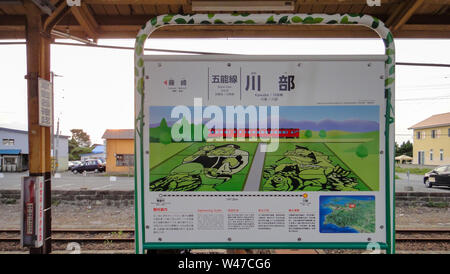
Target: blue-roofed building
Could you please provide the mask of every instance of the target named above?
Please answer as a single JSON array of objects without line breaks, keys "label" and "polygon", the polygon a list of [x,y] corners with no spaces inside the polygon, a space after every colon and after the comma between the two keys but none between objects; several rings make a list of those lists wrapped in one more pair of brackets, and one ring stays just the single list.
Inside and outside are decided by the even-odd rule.
[{"label": "blue-roofed building", "polygon": [[[19,172],[28,170],[28,156],[29,152],[28,135],[28,131],[6,128],[0,127],[0,172]],[[69,136],[59,136],[58,149],[58,171],[67,170],[68,162],[68,140]],[[53,159],[53,152],[52,157]]]},{"label": "blue-roofed building", "polygon": [[105,147],[104,145],[96,144],[95,143],[94,148],[91,153],[81,154],[81,161],[84,161],[90,159],[98,159],[105,160],[106,157],[105,152]]}]

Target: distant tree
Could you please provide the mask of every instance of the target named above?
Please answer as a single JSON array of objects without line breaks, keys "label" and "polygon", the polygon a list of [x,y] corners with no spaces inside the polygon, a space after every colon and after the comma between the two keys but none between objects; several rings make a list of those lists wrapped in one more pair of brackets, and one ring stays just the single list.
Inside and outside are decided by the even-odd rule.
[{"label": "distant tree", "polygon": [[75,147],[69,154],[69,159],[70,161],[79,160],[81,159],[81,154],[86,154],[91,153],[93,148],[85,147]]},{"label": "distant tree", "polygon": [[72,135],[72,139],[76,141],[79,147],[90,147],[91,145],[91,143],[90,136],[81,129],[72,129],[71,131]]},{"label": "distant tree", "polygon": [[73,129],[71,130],[72,136],[69,140],[69,160],[73,161],[74,160],[78,160],[82,157],[79,155],[92,152],[93,147],[89,147],[91,146],[90,136],[81,129]]},{"label": "distant tree", "polygon": [[308,138],[312,137],[312,131],[310,130],[306,130],[305,133],[305,137]]},{"label": "distant tree", "polygon": [[368,151],[367,147],[363,144],[360,144],[356,149],[356,155],[359,157],[363,159],[364,158],[368,156]]},{"label": "distant tree", "polygon": [[409,140],[407,141],[402,143],[399,147],[397,143],[396,142],[395,152],[395,156],[406,155],[412,157],[413,153],[413,145]]},{"label": "distant tree", "polygon": [[75,139],[71,138],[71,140],[70,138],[68,142],[69,148],[69,153],[73,151],[75,148],[79,147],[78,143]]},{"label": "distant tree", "polygon": [[324,138],[327,136],[326,131],[324,130],[320,130],[319,133],[319,137]]}]

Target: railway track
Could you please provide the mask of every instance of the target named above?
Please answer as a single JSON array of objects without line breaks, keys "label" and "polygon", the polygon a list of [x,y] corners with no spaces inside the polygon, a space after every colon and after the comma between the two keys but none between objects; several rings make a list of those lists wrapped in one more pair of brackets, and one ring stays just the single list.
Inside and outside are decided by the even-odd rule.
[{"label": "railway track", "polygon": [[[77,242],[81,243],[86,242],[109,243],[130,242],[134,242],[134,229],[125,228],[123,229],[52,229],[52,241],[57,242]],[[450,229],[396,229],[396,243],[415,242],[429,242],[450,243]],[[20,231],[16,229],[0,229],[0,242],[20,242]]]},{"label": "railway track", "polygon": [[[107,243],[126,242],[134,242],[134,229],[130,229],[126,228],[127,229],[52,229],[52,241],[57,243],[60,242],[80,242],[78,243],[87,242]],[[20,230],[14,229],[0,229],[0,242],[20,242]]]},{"label": "railway track", "polygon": [[402,243],[403,242],[431,242],[450,243],[450,229],[396,229],[396,242]]}]

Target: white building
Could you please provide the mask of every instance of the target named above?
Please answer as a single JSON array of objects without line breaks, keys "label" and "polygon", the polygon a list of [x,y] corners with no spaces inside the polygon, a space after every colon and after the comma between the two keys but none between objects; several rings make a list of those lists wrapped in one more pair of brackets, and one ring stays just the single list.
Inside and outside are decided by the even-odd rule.
[{"label": "white building", "polygon": [[[0,127],[0,172],[18,172],[28,170],[28,156],[29,152],[28,135],[28,131],[19,130]],[[68,142],[69,136],[63,136],[61,135],[57,141],[55,137],[55,144],[58,144],[57,152],[58,156],[58,171],[63,171],[68,169]],[[54,154],[52,150],[52,167],[55,160],[53,156],[56,153],[56,149]]]}]

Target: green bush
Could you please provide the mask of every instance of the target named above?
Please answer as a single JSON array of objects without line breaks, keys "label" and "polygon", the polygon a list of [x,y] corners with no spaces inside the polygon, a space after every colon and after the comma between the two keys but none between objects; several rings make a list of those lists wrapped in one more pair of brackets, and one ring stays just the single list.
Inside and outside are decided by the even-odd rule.
[{"label": "green bush", "polygon": [[398,173],[407,173],[409,170],[410,174],[423,175],[428,172],[432,170],[433,169],[425,168],[403,168],[396,166],[395,168],[395,172]]}]

